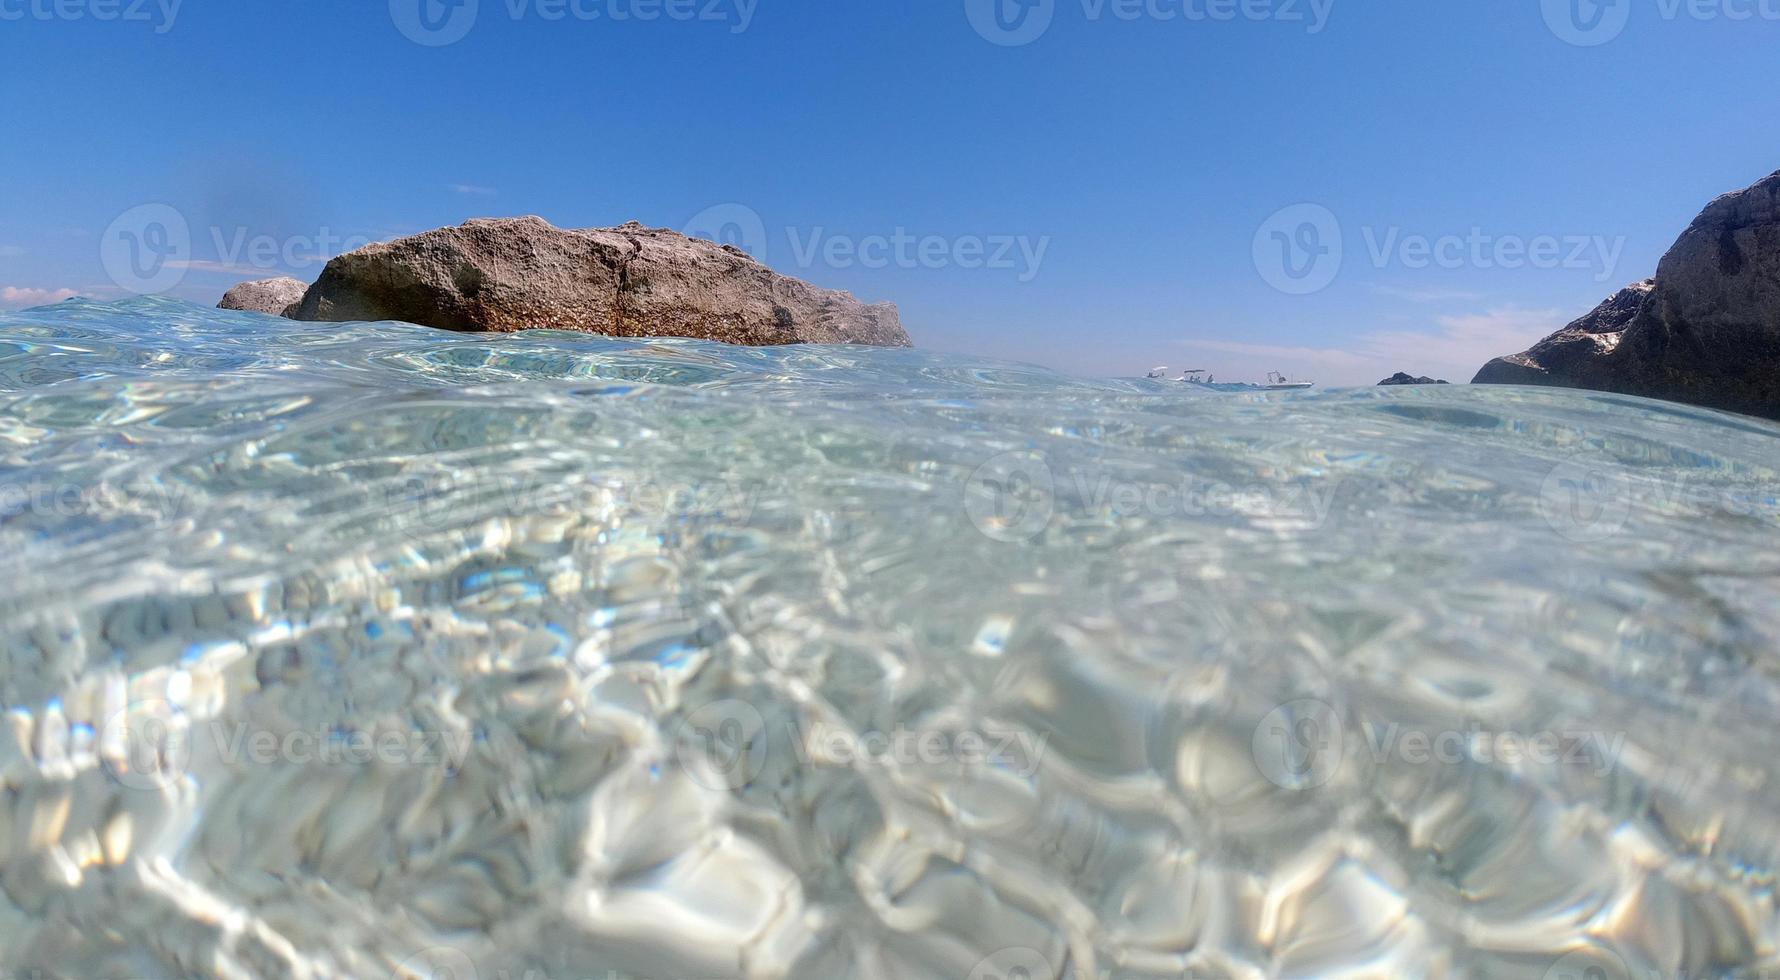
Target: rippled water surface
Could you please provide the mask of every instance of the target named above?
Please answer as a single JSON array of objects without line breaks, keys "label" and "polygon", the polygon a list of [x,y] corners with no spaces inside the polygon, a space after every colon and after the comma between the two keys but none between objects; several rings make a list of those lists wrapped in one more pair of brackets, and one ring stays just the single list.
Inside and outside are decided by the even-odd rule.
[{"label": "rippled water surface", "polygon": [[1453,388],[1220,396],[1146,382],[1089,382],[1028,368],[919,352],[616,341],[576,335],[462,336],[397,324],[301,324],[162,301],[75,303],[0,317],[0,691],[0,973],[75,977],[808,978],[1717,977],[1780,969],[1774,875],[1780,839],[1780,426],[1690,409],[1580,392]]}]

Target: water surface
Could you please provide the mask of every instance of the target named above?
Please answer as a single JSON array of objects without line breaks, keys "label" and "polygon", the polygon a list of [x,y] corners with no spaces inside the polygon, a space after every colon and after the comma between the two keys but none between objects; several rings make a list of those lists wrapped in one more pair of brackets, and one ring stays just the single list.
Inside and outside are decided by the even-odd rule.
[{"label": "water surface", "polygon": [[1716,413],[1592,393],[1456,387],[1223,396],[1152,382],[1083,381],[1020,365],[909,351],[623,341],[556,333],[487,338],[394,324],[309,324],[145,299],[106,306],[79,301],[0,317],[0,785],[0,949],[12,974],[75,977],[833,978],[1720,977],[1780,968],[1773,878],[1780,841],[1780,426]]}]

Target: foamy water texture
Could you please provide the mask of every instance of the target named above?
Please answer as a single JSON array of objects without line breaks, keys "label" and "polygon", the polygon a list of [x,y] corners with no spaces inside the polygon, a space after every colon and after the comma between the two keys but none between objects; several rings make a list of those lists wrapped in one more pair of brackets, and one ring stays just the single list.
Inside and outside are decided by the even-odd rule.
[{"label": "foamy water texture", "polygon": [[1708,978],[1780,970],[1774,886],[1780,834],[1780,426],[1697,410],[1582,392],[1452,388],[1219,396],[1156,383],[1079,381],[1030,368],[910,351],[804,348],[758,350],[555,334],[468,337],[397,324],[306,325],[161,301],[64,305],[0,317],[0,609],[5,724],[0,732],[0,973],[85,978],[948,978],[952,980],[1317,977]]}]

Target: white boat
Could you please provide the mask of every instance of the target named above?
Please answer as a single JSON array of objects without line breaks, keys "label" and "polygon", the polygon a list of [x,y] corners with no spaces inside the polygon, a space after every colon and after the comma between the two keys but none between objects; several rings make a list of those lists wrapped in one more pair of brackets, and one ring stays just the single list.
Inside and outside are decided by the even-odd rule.
[{"label": "white boat", "polygon": [[1262,386],[1263,390],[1278,390],[1282,391],[1297,390],[1308,390],[1315,387],[1315,381],[1307,381],[1299,382],[1289,380],[1286,375],[1278,372],[1269,372],[1267,384]]},{"label": "white boat", "polygon": [[[1209,371],[1199,369],[1185,371],[1178,382],[1222,392],[1283,391],[1300,391],[1314,389],[1315,381],[1293,381],[1280,372],[1269,372],[1266,384],[1236,383],[1219,383]],[[1153,373],[1150,377],[1159,377]]]}]

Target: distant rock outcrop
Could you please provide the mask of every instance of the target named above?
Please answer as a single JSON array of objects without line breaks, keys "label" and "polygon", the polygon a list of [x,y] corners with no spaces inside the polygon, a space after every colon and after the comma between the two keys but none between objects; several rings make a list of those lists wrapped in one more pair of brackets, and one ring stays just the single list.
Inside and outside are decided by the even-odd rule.
[{"label": "distant rock outcrop", "polygon": [[1379,386],[1441,385],[1447,385],[1449,382],[1428,377],[1416,377],[1400,372],[1385,380],[1380,382]]},{"label": "distant rock outcrop", "polygon": [[1578,387],[1652,397],[1780,419],[1780,175],[1779,171],[1752,186],[1712,201],[1660,262],[1655,278],[1625,289],[1582,318],[1523,353],[1497,359],[1484,367],[1474,383]]},{"label": "distant rock outcrop", "polygon": [[257,312],[280,316],[288,316],[302,299],[309,285],[293,278],[283,277],[241,283],[229,290],[218,304],[218,309]]},{"label": "distant rock outcrop", "polygon": [[563,230],[535,217],[482,219],[356,250],[332,259],[291,316],[302,321],[396,320],[453,330],[510,332],[541,327],[627,337],[676,336],[750,345],[806,343],[911,346],[894,304],[865,305],[847,293],[819,288],[774,272],[739,249],[633,223],[610,229]]}]

